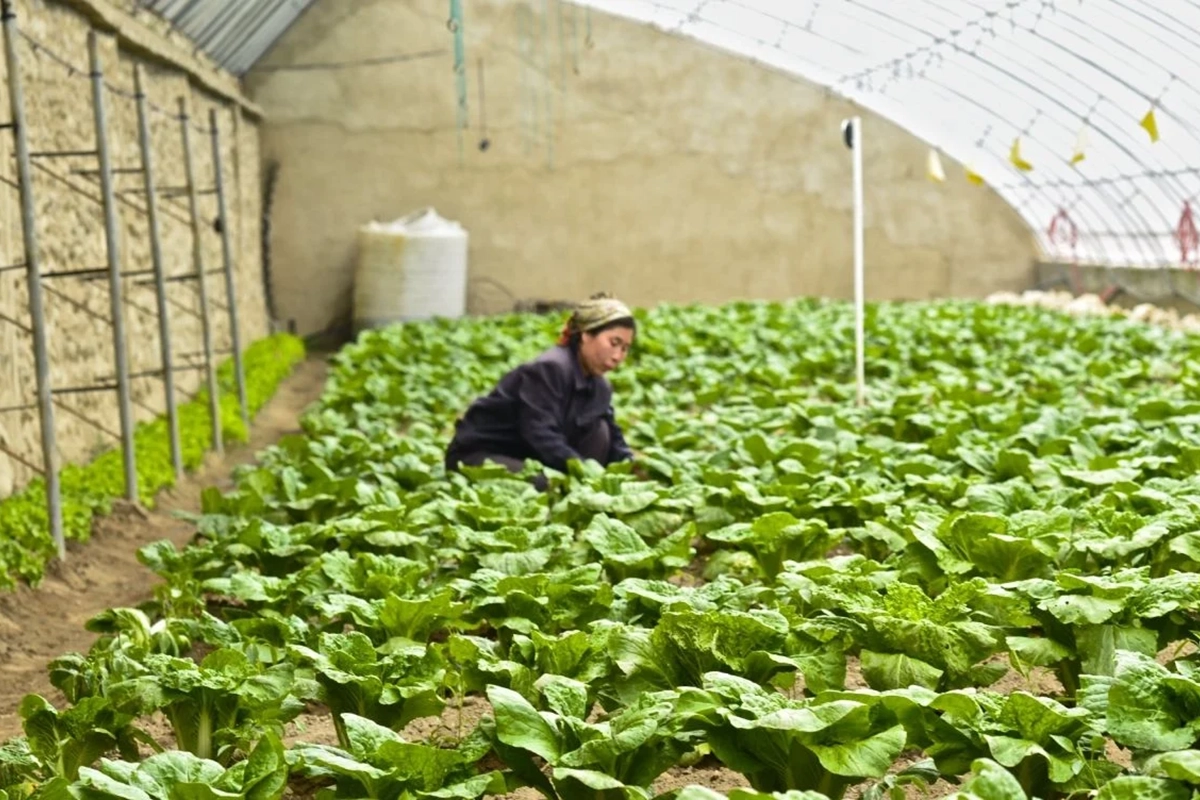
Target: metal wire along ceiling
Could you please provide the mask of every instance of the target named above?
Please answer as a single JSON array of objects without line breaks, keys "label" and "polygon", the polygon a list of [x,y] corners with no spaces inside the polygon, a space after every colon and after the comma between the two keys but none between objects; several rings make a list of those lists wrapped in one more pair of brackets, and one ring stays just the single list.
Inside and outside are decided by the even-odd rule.
[{"label": "metal wire along ceiling", "polygon": [[1200,44],[1200,4],[1192,0],[583,0],[583,4],[733,51],[820,84],[907,129],[935,147],[928,170],[933,180],[941,179],[939,151],[967,166],[969,179],[990,185],[1018,209],[1038,235],[1047,257],[1111,265],[1150,266],[1196,263],[1198,246],[1193,210],[1200,190],[1200,142],[1195,125],[1200,123],[1200,64],[1195,55]]},{"label": "metal wire along ceiling", "polygon": [[[1132,267],[1195,264],[1200,260],[1200,237],[1193,214],[1200,188],[1200,60],[1200,0],[580,0],[579,5],[648,23],[668,33],[693,38],[815,82],[896,123],[932,145],[927,171],[933,180],[945,180],[939,153],[965,164],[969,180],[993,187],[1021,213],[1039,237],[1046,258]],[[243,75],[314,0],[137,0],[169,20],[228,70]]]}]

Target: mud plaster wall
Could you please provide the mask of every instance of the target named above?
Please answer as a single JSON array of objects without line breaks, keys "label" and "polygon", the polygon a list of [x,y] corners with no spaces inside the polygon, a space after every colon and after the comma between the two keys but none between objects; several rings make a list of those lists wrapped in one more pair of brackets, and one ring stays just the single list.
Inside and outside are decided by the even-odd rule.
[{"label": "mud plaster wall", "polygon": [[[129,30],[101,30],[100,51],[105,80],[108,138],[114,168],[125,170],[141,168],[133,77],[134,63],[141,63],[149,102],[155,185],[159,188],[159,230],[165,274],[175,276],[194,272],[191,218],[186,194],[175,191],[186,185],[181,126],[177,116],[179,97],[186,98],[195,128],[190,132],[197,187],[209,191],[215,183],[208,110],[217,109],[243,347],[268,332],[262,285],[257,120],[238,104],[200,87],[185,67],[141,59],[122,46],[126,32],[142,43],[164,36],[161,27],[149,26],[122,7],[89,0],[87,5]],[[95,150],[96,142],[91,84],[88,77],[87,44],[93,21],[76,6],[43,0],[17,0],[17,22],[26,37],[17,40],[31,151]],[[94,156],[35,159],[34,181],[37,233],[43,273],[107,266],[104,214]],[[56,388],[112,383],[115,367],[107,275],[95,280],[67,277],[43,280],[52,380]],[[30,325],[27,279],[23,269],[0,272],[0,311],[9,321],[0,321],[0,408],[5,409],[37,401],[32,338],[15,324]],[[119,415],[115,391],[59,395],[54,406],[59,464],[82,461],[119,444]],[[129,371],[138,373],[161,369],[157,301],[150,275],[123,278],[124,310]],[[119,240],[123,272],[143,272],[153,268],[142,174],[124,171],[114,176],[119,202]],[[0,453],[0,497],[26,484],[36,473],[21,460],[42,465],[39,418],[36,410],[0,412],[0,444],[13,454]],[[200,363],[203,350],[197,285],[194,280],[168,282],[170,330],[176,367]],[[24,262],[20,198],[11,185],[0,187],[0,266]],[[215,228],[216,194],[200,194],[202,256],[206,273],[223,270],[222,240]],[[229,353],[231,342],[224,275],[206,275],[215,349]],[[165,411],[163,382],[155,376],[131,381],[135,419],[149,419]],[[17,181],[12,131],[0,131],[0,175],[6,183]],[[182,403],[200,387],[204,374],[201,369],[180,369],[176,375],[177,398]],[[10,109],[6,69],[0,59],[0,105],[6,118]],[[73,71],[32,43],[31,38],[67,62]]]},{"label": "mud plaster wall", "polygon": [[[515,298],[574,299],[604,288],[638,304],[818,295],[852,297],[852,162],[838,135],[842,118],[861,111],[812,84],[691,40],[558,1],[473,0],[464,5],[468,118],[461,162],[452,40],[443,0],[321,0],[309,8],[246,77],[247,92],[264,110],[263,157],[281,164],[271,226],[276,313],[308,334],[350,319],[358,227],[373,219],[392,219],[429,204],[470,231],[468,311],[486,313],[512,307]],[[944,185],[926,179],[927,144],[878,116],[865,112],[867,278],[870,297],[894,299],[967,296],[1030,285],[1036,249],[1029,227],[999,195],[965,180],[962,166],[949,164]],[[397,60],[329,71],[294,67],[391,57]],[[485,109],[490,148],[480,150]]]}]

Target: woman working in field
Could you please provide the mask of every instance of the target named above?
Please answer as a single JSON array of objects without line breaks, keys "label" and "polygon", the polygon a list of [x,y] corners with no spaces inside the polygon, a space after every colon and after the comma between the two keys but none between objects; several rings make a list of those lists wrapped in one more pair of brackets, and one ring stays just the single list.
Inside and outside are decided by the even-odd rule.
[{"label": "woman working in field", "polygon": [[[489,394],[476,400],[456,425],[456,434],[447,449],[445,463],[448,471],[461,464],[476,466],[491,461],[520,473],[527,458],[562,472],[570,460],[593,460],[603,465],[633,458],[612,412],[612,388],[604,376],[625,360],[637,329],[630,309],[618,300],[601,293],[578,305],[568,320],[557,345],[505,375]],[[544,475],[534,480],[540,489],[547,485]]]}]

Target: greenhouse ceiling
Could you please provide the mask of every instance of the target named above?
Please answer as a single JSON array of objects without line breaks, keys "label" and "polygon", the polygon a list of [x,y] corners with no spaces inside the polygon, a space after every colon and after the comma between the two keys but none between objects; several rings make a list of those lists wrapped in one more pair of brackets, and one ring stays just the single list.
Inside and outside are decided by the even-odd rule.
[{"label": "greenhouse ceiling", "polygon": [[[941,154],[967,166],[967,179],[990,186],[1015,206],[1038,235],[1046,258],[1105,264],[1151,266],[1198,262],[1200,239],[1193,216],[1200,188],[1200,0],[579,0],[579,5],[648,23],[670,35],[687,36],[818,83],[907,129],[930,144],[930,179],[942,179]],[[245,73],[313,0],[138,0],[170,20],[217,61],[238,75]],[[543,0],[534,7],[548,9],[562,0]]]},{"label": "greenhouse ceiling", "polygon": [[[1016,207],[1040,237],[1046,257],[1095,263],[1147,266],[1197,262],[1196,212],[1200,183],[1200,3],[1189,0],[584,0],[584,5],[651,24],[664,31],[697,39],[816,82],[905,128],[967,167],[969,179],[990,185]],[[927,168],[932,180],[940,179],[937,154]]]}]

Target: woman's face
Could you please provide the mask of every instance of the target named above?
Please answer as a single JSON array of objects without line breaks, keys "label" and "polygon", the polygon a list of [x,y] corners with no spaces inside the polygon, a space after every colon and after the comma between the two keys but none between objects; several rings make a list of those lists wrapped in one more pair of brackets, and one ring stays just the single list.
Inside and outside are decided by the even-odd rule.
[{"label": "woman's face", "polygon": [[634,338],[634,329],[627,327],[613,327],[596,334],[584,332],[581,338],[579,350],[580,360],[585,371],[591,375],[602,375],[616,368],[626,357]]}]

